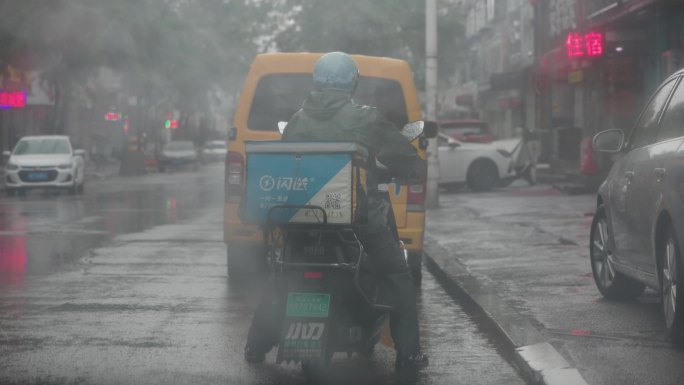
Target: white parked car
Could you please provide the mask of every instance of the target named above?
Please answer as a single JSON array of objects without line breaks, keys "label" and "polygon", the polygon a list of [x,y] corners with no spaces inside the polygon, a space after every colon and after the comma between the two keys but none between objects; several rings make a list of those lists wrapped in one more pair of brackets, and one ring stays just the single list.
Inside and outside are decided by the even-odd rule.
[{"label": "white parked car", "polygon": [[12,152],[8,151],[3,152],[4,156],[9,157],[5,166],[5,189],[10,196],[16,193],[23,194],[26,190],[36,188],[59,188],[68,190],[72,194],[84,192],[84,150],[74,150],[67,136],[53,135],[55,136],[29,136],[21,138],[15,146]]},{"label": "white parked car", "polygon": [[201,150],[201,161],[207,163],[215,161],[224,161],[226,157],[227,153],[227,145],[226,141],[220,140],[212,140],[204,143]]},{"label": "white parked car", "polygon": [[522,139],[495,140],[487,143],[468,143],[459,141],[441,132],[437,138],[439,155],[440,186],[450,189],[459,187],[465,184],[474,191],[487,191],[499,185],[502,179],[515,177],[514,160]]},{"label": "white parked car", "polygon": [[192,141],[171,141],[164,145],[158,167],[160,172],[164,172],[168,169],[185,167],[190,166],[195,171],[199,169],[199,160],[197,151]]}]

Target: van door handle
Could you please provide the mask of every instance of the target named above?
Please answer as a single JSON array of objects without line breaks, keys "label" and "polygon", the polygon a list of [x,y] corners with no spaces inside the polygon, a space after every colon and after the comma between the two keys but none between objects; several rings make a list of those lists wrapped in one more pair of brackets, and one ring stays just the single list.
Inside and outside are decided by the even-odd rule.
[{"label": "van door handle", "polygon": [[624,175],[625,178],[629,180],[633,179],[633,178],[635,175],[634,171],[626,171]]}]

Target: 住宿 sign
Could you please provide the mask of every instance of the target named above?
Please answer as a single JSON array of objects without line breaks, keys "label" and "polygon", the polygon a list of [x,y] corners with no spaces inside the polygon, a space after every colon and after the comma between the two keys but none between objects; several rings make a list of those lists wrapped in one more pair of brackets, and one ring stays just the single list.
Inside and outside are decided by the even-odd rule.
[{"label": "\u4f4f\u5bbf sign", "polygon": [[603,55],[604,47],[604,35],[597,32],[579,33],[574,31],[567,34],[566,42],[567,55],[569,58],[594,57],[599,57]]}]

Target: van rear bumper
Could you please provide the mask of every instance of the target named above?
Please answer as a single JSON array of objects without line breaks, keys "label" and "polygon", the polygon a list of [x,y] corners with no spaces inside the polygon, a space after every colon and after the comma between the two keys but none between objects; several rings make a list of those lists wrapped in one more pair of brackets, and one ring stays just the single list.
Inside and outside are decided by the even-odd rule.
[{"label": "van rear bumper", "polygon": [[252,261],[247,263],[250,266],[260,266],[265,263],[267,256],[267,249],[263,243],[239,242],[226,243],[227,251],[227,255],[231,258],[238,259],[242,261]]},{"label": "van rear bumper", "polygon": [[[236,209],[235,205],[226,204],[224,218],[224,242],[228,245],[229,249],[233,248],[248,249],[256,250],[265,248],[262,229],[260,227],[253,225],[242,224],[236,216],[232,215]],[[424,224],[425,218],[425,213],[407,213],[407,220],[408,224],[414,224],[413,227],[402,227],[398,229],[400,239],[404,242],[407,248],[410,252],[422,252],[424,235],[424,226],[415,226],[417,224]]]}]

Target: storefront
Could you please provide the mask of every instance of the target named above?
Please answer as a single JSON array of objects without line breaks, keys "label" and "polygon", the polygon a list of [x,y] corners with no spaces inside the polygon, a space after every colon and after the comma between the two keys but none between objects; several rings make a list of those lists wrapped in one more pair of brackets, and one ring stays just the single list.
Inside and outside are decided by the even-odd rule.
[{"label": "storefront", "polygon": [[555,28],[558,34],[549,44],[550,49],[539,57],[537,65],[537,83],[540,93],[549,96],[541,114],[550,130],[544,149],[553,165],[568,172],[576,172],[597,180],[601,179],[609,164],[609,159],[596,157],[591,148],[591,138],[601,130],[615,128],[629,131],[645,100],[664,78],[682,66],[681,53],[684,27],[683,6],[661,1],[586,1],[576,3],[574,23],[566,23],[564,28]]}]

